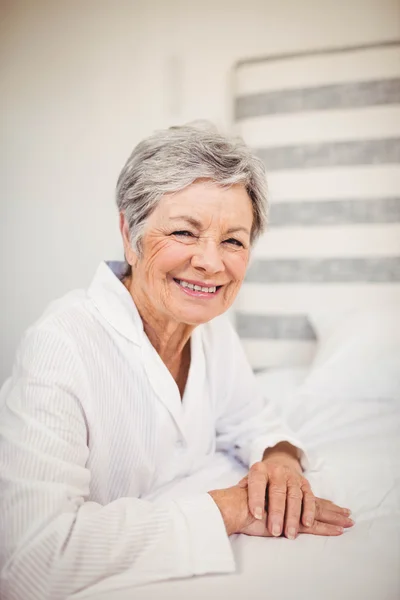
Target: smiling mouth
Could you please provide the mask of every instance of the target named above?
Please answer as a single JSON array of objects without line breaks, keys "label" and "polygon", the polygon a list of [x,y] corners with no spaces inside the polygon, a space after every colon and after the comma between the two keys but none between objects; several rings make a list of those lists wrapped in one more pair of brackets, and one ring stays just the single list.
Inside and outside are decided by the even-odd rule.
[{"label": "smiling mouth", "polygon": [[202,286],[190,283],[184,280],[173,278],[174,280],[183,290],[191,295],[212,296],[218,293],[222,286]]}]

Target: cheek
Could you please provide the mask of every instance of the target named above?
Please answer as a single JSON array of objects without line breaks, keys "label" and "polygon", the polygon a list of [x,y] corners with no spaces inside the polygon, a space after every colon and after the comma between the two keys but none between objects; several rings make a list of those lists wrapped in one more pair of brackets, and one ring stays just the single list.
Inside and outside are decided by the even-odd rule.
[{"label": "cheek", "polygon": [[248,252],[233,253],[225,258],[225,265],[227,270],[235,283],[241,283],[245,276],[248,264],[249,258]]},{"label": "cheek", "polygon": [[144,249],[144,256],[143,265],[146,275],[156,275],[161,276],[175,269],[190,259],[190,248],[173,240],[165,238],[161,240],[151,240]]},{"label": "cheek", "polygon": [[167,272],[173,271],[180,268],[184,266],[189,262],[190,262],[193,254],[193,249],[190,245],[186,245],[175,241],[172,241],[165,247],[163,256],[159,259],[163,261],[162,262],[164,271]]}]

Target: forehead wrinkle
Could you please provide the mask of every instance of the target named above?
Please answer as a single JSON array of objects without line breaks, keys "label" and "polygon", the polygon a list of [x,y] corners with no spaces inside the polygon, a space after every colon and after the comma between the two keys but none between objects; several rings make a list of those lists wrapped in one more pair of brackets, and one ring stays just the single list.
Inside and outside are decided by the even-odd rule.
[{"label": "forehead wrinkle", "polygon": [[[189,223],[201,231],[205,231],[209,229],[212,225],[213,217],[210,218],[210,222],[208,226],[204,226],[201,221],[190,216],[186,215],[180,215],[169,218],[173,221],[185,221]],[[240,225],[241,226],[232,226],[225,230],[224,234],[231,234],[241,232],[247,235],[251,235],[249,229],[245,227]]]},{"label": "forehead wrinkle", "polygon": [[[195,227],[202,232],[207,230],[211,228],[213,223],[214,217],[216,215],[211,215],[209,219],[208,225],[201,220],[191,216],[187,215],[180,215],[178,216],[169,217],[172,221],[177,220],[181,221],[185,221]],[[207,220],[208,222],[208,215]]]},{"label": "forehead wrinkle", "polygon": [[230,233],[243,232],[249,235],[250,235],[250,232],[246,227],[240,226],[236,227],[232,227],[228,229],[226,233]]},{"label": "forehead wrinkle", "polygon": [[193,217],[186,215],[177,215],[179,216],[170,217],[172,221],[173,220],[184,220],[188,222],[194,226],[198,228],[202,228],[202,224],[201,221],[198,220]]},{"label": "forehead wrinkle", "polygon": [[[239,231],[240,226],[246,235],[250,235],[250,228],[242,225],[244,218],[241,201],[239,206],[236,200],[233,204],[229,201],[227,207],[225,194],[229,193],[229,190],[223,190],[223,196],[219,195],[218,191],[222,189],[218,186],[207,186],[203,183],[199,182],[175,194],[171,195],[165,195],[161,200],[159,207],[161,210],[161,215],[157,210],[158,215],[164,223],[183,220],[202,231],[206,231],[215,226],[220,230],[225,229],[224,233]],[[217,195],[209,196],[210,188],[215,187]],[[207,201],[203,203],[203,199],[204,190]],[[190,215],[186,210],[190,208]],[[247,193],[245,198],[249,200]],[[231,189],[237,187],[233,185]]]}]

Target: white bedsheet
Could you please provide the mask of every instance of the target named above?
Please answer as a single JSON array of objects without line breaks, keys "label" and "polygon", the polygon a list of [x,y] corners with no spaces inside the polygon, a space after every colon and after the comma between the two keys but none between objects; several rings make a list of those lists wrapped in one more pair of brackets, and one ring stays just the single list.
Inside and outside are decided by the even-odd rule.
[{"label": "white bedsheet", "polygon": [[[295,540],[250,537],[242,535],[232,536],[231,541],[237,562],[237,572],[232,575],[210,576],[164,582],[140,588],[115,590],[112,595],[113,600],[198,599],[228,598],[232,600],[254,599],[293,600],[400,600],[400,399],[372,399],[325,398],[322,410],[318,399],[304,394],[297,397],[295,404],[292,396],[293,388],[302,381],[304,373],[291,373],[286,370],[260,376],[265,391],[271,396],[277,394],[282,404],[282,411],[295,419],[320,460],[317,470],[307,474],[315,494],[327,498],[352,509],[356,525],[339,537],[331,538],[301,535]],[[208,468],[159,491],[154,500],[161,496],[171,498],[234,484],[244,475],[245,469],[226,455],[219,454],[214,457]],[[92,596],[89,591],[73,597],[109,600],[110,594]]]}]

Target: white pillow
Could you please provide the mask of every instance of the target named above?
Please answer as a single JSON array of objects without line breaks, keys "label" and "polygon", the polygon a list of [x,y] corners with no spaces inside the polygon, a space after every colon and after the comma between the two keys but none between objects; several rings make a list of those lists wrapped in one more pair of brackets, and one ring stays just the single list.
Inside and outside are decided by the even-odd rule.
[{"label": "white pillow", "polygon": [[292,368],[277,368],[257,373],[256,378],[258,382],[258,386],[262,393],[264,398],[272,401],[276,406],[278,413],[282,418],[286,418],[292,409],[291,399],[295,394],[303,382],[309,370],[307,367],[294,367]]},{"label": "white pillow", "polygon": [[320,313],[310,316],[310,320],[317,334],[319,345],[314,361],[302,387],[303,391],[327,395],[331,397],[348,396],[363,398],[400,398],[400,307],[387,306],[378,310],[377,308],[349,312],[343,315],[336,315]]}]

